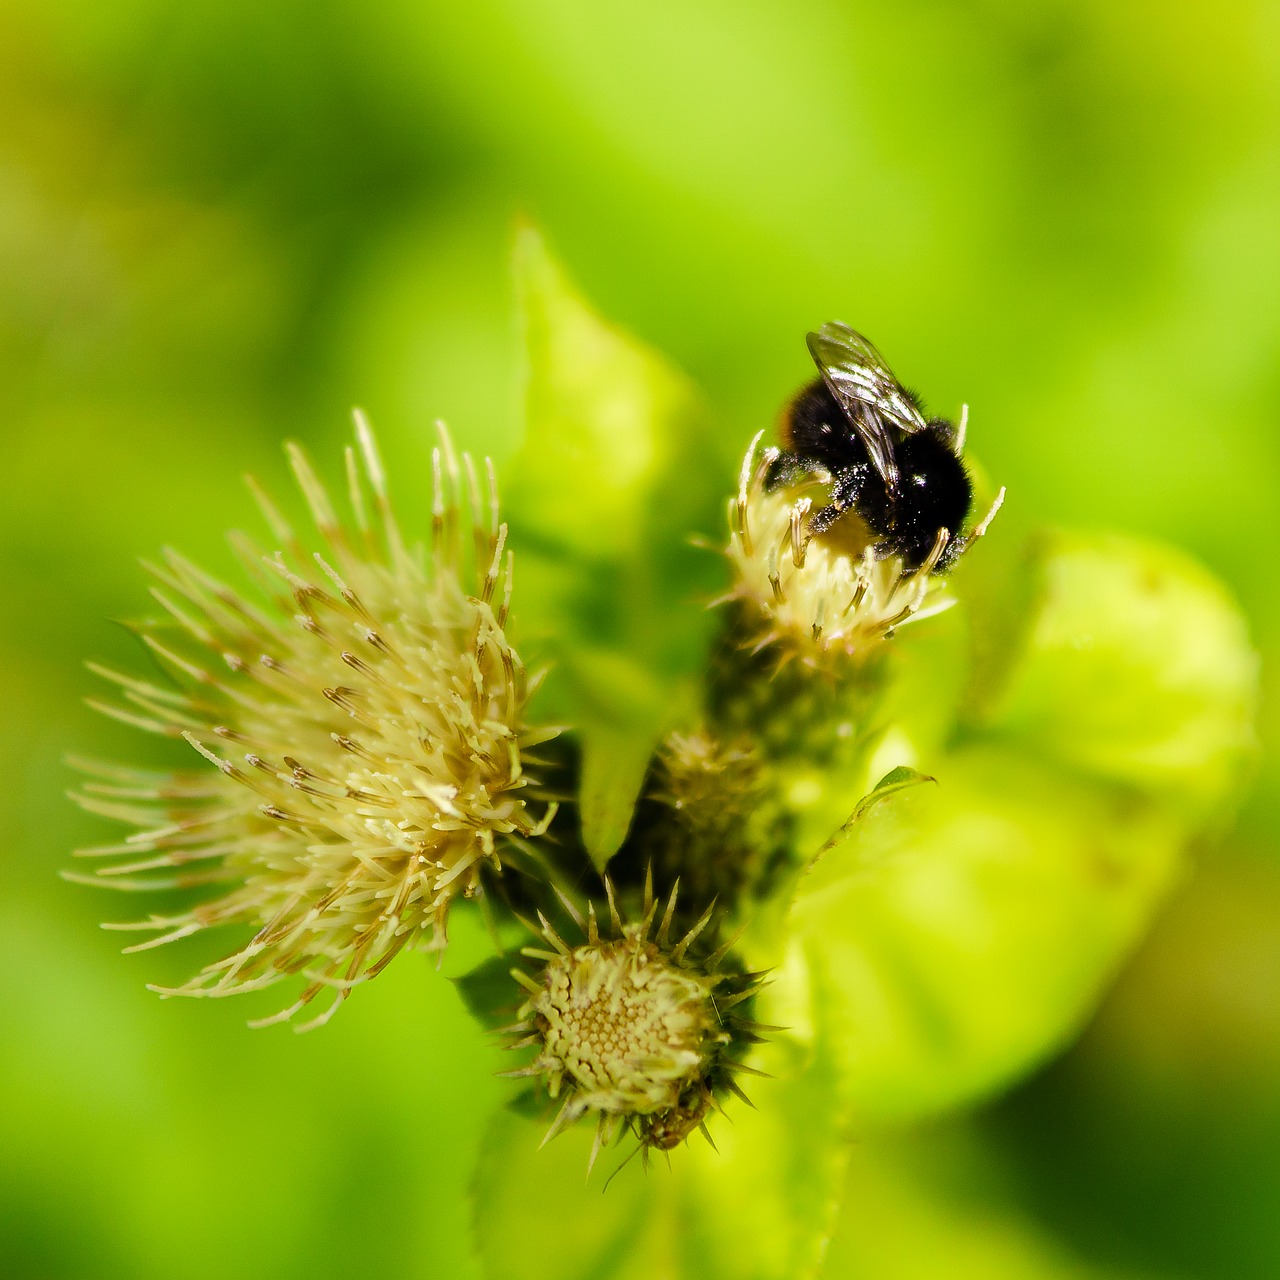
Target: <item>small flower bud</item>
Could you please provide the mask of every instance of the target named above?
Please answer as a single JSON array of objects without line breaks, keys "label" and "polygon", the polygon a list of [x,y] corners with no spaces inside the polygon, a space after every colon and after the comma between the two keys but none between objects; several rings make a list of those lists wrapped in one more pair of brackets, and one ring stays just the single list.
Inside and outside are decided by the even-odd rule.
[{"label": "small flower bud", "polygon": [[581,924],[587,941],[571,948],[544,917],[542,935],[553,949],[526,948],[522,954],[545,963],[536,975],[512,971],[529,996],[513,1029],[516,1047],[534,1046],[539,1051],[533,1063],[511,1075],[539,1077],[552,1098],[565,1098],[545,1141],[587,1112],[597,1113],[596,1141],[590,1161],[626,1127],[648,1148],[672,1149],[697,1128],[711,1141],[704,1119],[725,1092],[744,1096],[732,1073],[751,1070],[729,1056],[758,1039],[758,1026],[734,1012],[757,991],[760,976],[718,970],[727,948],[697,959],[692,950],[712,919],[710,908],[678,942],[669,940],[678,894],[674,890],[655,929],[658,906],[647,887],[644,917],[638,925],[623,922],[608,884],[613,937],[601,937],[593,907]]},{"label": "small flower bud", "polygon": [[701,904],[714,900],[735,903],[753,899],[768,882],[771,874],[787,855],[790,833],[775,780],[748,732],[722,738],[704,727],[692,733],[673,732],[665,739],[655,757],[651,780],[635,816],[628,844],[652,865],[658,885],[667,886],[679,879],[686,901]]}]

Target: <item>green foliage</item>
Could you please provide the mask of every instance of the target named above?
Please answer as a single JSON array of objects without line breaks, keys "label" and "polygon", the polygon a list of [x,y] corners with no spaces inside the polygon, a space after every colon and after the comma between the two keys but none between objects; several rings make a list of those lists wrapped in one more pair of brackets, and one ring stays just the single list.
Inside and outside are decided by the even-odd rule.
[{"label": "green foliage", "polygon": [[[1237,608],[1206,572],[1171,550],[1117,537],[1043,536],[1030,557],[1006,561],[998,588],[965,570],[955,578],[960,607],[916,625],[878,661],[852,668],[833,686],[829,673],[734,663],[714,677],[736,732],[767,724],[759,743],[795,816],[792,872],[757,909],[744,945],[755,963],[776,967],[757,1016],[786,1028],[755,1058],[778,1075],[755,1090],[758,1112],[732,1107],[732,1125],[717,1125],[718,1155],[696,1145],[648,1180],[626,1168],[602,1202],[576,1180],[589,1137],[573,1134],[535,1155],[537,1126],[511,1113],[494,1120],[476,1184],[478,1238],[491,1277],[650,1275],[789,1277],[813,1274],[829,1233],[850,1137],[970,1104],[1007,1086],[1063,1046],[1080,1028],[1182,870],[1186,843],[1234,794],[1249,755],[1256,666]],[[653,735],[689,709],[662,692],[673,669],[655,654],[644,622],[629,623],[635,600],[652,601],[698,656],[686,602],[660,602],[663,584],[631,529],[600,531],[599,511],[625,511],[642,523],[650,501],[673,501],[687,481],[679,461],[655,448],[670,418],[660,376],[570,297],[541,247],[527,236],[521,253],[530,322],[530,441],[515,469],[530,519],[563,578],[563,591],[538,589],[539,624],[559,639],[570,689],[595,692],[565,706],[581,727],[583,827],[598,867],[621,843]],[[623,465],[600,483],[609,500],[591,519],[559,509],[568,497],[559,460],[591,453],[591,471],[616,444]],[[643,584],[608,597],[609,648],[592,650],[577,576],[605,562],[619,582]],[[568,1187],[554,1216],[533,1212],[529,1187]],[[1008,1274],[1049,1264],[1030,1241]],[[599,429],[604,421],[628,422],[640,445]],[[629,410],[621,408],[618,378],[631,377]],[[556,371],[582,349],[573,377]]]},{"label": "green foliage", "polygon": [[1092,1008],[1102,987],[1143,929],[1178,867],[1181,829],[1162,811],[1129,796],[1090,789],[1013,753],[974,747],[947,757],[936,785],[887,786],[819,857],[801,881],[790,920],[791,937],[807,959],[813,999],[832,1025],[845,1101],[855,1125],[910,1119],[983,1096],[1016,1077],[1064,1042]]},{"label": "green foliage", "polygon": [[702,606],[717,582],[717,559],[692,545],[694,534],[714,532],[723,516],[724,475],[704,408],[689,382],[657,355],[600,319],[577,293],[536,232],[526,226],[518,237],[516,266],[526,351],[524,444],[506,469],[506,504],[521,572],[519,626],[534,653],[555,663],[556,677],[545,696],[544,713],[565,718],[580,734],[584,763],[582,821],[587,847],[601,867],[622,843],[649,758],[663,732],[688,714],[711,623]]},{"label": "green foliage", "polygon": [[1238,787],[1253,750],[1257,663],[1240,613],[1219,582],[1175,549],[1123,537],[1058,533],[1041,539],[1029,569],[1032,604],[1017,647],[997,688],[989,692],[976,720],[985,732],[1010,737],[1066,767],[1152,793],[1193,813],[1210,810]]},{"label": "green foliage", "polygon": [[[102,840],[102,826],[63,803],[65,751],[118,756],[126,735],[81,709],[85,655],[134,662],[131,639],[102,621],[144,609],[134,560],[168,544],[224,569],[223,527],[255,521],[238,479],[248,469],[281,490],[280,436],[298,436],[327,460],[355,402],[370,410],[414,536],[425,536],[432,419],[443,416],[461,445],[494,455],[508,488],[517,433],[516,336],[503,253],[514,208],[533,211],[593,293],[696,376],[723,419],[713,447],[732,455],[808,373],[802,330],[837,314],[867,330],[940,413],[971,402],[971,437],[1011,496],[991,535],[954,577],[964,607],[898,635],[876,757],[824,794],[796,775],[806,857],[831,836],[879,776],[902,762],[938,778],[936,806],[954,789],[945,757],[969,736],[1046,769],[1213,821],[1203,774],[1140,741],[1107,752],[1050,683],[1013,674],[1030,603],[979,613],[979,579],[1039,521],[1124,527],[1189,547],[1239,596],[1269,673],[1280,659],[1275,354],[1280,308],[1277,64],[1270,6],[1128,5],[732,5],[706,0],[640,6],[392,1],[342,6],[17,0],[1,16],[0,364],[6,463],[0,482],[0,582],[4,592],[0,946],[0,1270],[57,1280],[344,1276],[353,1272],[476,1279],[463,1189],[509,1057],[492,1050],[430,958],[402,957],[321,1035],[245,1031],[245,1018],[272,1008],[155,1001],[142,982],[184,974],[191,957],[118,958],[119,939],[94,927],[111,909],[56,879],[69,848]],[[852,1280],[1133,1276],[1257,1280],[1280,1272],[1275,838],[1280,812],[1280,704],[1266,688],[1255,789],[1240,826],[1189,881],[1076,1050],[977,1119],[958,1146],[934,1129],[855,1143],[827,1273]],[[576,1131],[547,1146],[515,1211],[481,1245],[532,1265],[519,1231],[551,1217],[568,1234],[589,1224],[555,1212],[586,1160]],[[770,991],[796,1041],[815,1041],[804,948],[793,946]],[[602,854],[629,818],[631,783],[606,747],[589,767],[620,794],[599,807]],[[613,1259],[661,1275],[640,1217],[620,1223]],[[676,502],[685,486],[732,476],[732,456],[665,479]],[[586,700],[561,662],[542,694]],[[517,562],[516,625],[538,605]],[[453,974],[472,917],[460,914],[444,973]],[[629,1170],[587,1212],[626,1201]],[[990,698],[969,643],[995,657]],[[520,650],[536,664],[557,623]],[[719,535],[719,504],[697,528]],[[146,763],[185,763],[157,747]],[[1225,721],[1205,741],[1235,740]],[[926,91],[903,92],[904,67]]]},{"label": "green foliage", "polygon": [[715,1151],[697,1139],[646,1169],[637,1158],[621,1166],[632,1145],[605,1154],[589,1179],[583,1177],[591,1144],[590,1129],[581,1125],[538,1149],[550,1115],[537,1120],[505,1110],[494,1117],[487,1134],[473,1190],[476,1241],[491,1280],[637,1280],[655,1275],[703,1277],[707,1280],[803,1280],[818,1273],[824,1245],[834,1225],[848,1149],[837,1129],[821,1122],[832,1108],[834,1080],[830,1059],[820,1044],[801,1066],[795,1047],[776,1045],[760,1055],[761,1067],[776,1071],[778,1077],[751,1082],[752,1109],[736,1106],[731,1124],[718,1124]]}]

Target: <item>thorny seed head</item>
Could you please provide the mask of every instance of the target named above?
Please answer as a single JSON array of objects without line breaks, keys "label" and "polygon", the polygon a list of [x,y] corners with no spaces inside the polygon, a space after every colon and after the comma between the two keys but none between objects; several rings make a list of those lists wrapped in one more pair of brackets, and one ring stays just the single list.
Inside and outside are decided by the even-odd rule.
[{"label": "thorny seed head", "polygon": [[513,1028],[514,1047],[536,1046],[537,1056],[529,1066],[509,1074],[540,1078],[552,1098],[565,1098],[544,1142],[587,1112],[596,1112],[597,1126],[591,1161],[627,1127],[645,1148],[672,1149],[698,1128],[710,1142],[705,1116],[729,1093],[746,1099],[733,1073],[754,1071],[729,1056],[760,1040],[764,1028],[742,1016],[741,1006],[755,994],[762,976],[719,969],[729,947],[705,955],[692,954],[712,919],[711,907],[679,941],[670,939],[679,886],[671,894],[659,919],[649,880],[642,921],[623,923],[611,884],[607,884],[613,936],[602,937],[593,906],[584,922],[575,910],[586,943],[570,947],[543,916],[541,934],[552,949],[526,948],[522,954],[545,963],[536,975],[512,971],[529,995]]},{"label": "thorny seed head", "polygon": [[484,496],[470,457],[457,458],[442,427],[435,454],[430,552],[408,547],[392,512],[375,441],[357,414],[357,448],[346,451],[351,522],[342,522],[302,450],[290,445],[290,458],[325,550],[312,554],[265,496],[254,489],[280,551],[267,558],[242,536],[232,542],[266,599],[251,600],[172,551],[166,551],[151,593],[169,617],[139,631],[172,683],[93,668],[117,686],[121,700],[98,708],[132,726],[185,741],[203,759],[195,770],[159,773],[80,761],[90,779],[77,799],[86,809],[138,828],[122,841],[78,852],[108,860],[88,882],[127,890],[222,885],[222,893],[179,913],[111,927],[155,932],[137,951],[220,925],[246,925],[254,932],[245,944],[165,995],[220,996],[256,989],[300,972],[307,982],[297,1001],[267,1022],[290,1018],[324,990],[334,995],[326,1011],[308,1025],[326,1020],[356,984],[374,976],[407,944],[444,948],[449,906],[481,888],[481,867],[499,867],[507,850],[544,830],[552,809],[532,807],[524,752],[541,737],[525,720],[531,683],[504,632],[513,579],[490,466]]},{"label": "thorny seed head", "polygon": [[[775,645],[784,659],[798,658],[807,666],[820,667],[834,660],[866,658],[899,627],[946,610],[954,602],[934,570],[947,547],[947,538],[940,536],[931,553],[916,570],[906,570],[899,556],[876,557],[870,534],[852,512],[819,536],[810,533],[808,522],[830,477],[817,472],[799,482],[772,487],[765,482],[779,451],[769,448],[756,455],[762,432],[752,442],[742,462],[738,495],[730,503],[731,535],[727,552],[734,569],[735,585],[728,599],[742,601],[750,630],[745,643],[758,650]],[[999,505],[999,498],[989,514],[966,539],[966,546],[980,537]]]}]

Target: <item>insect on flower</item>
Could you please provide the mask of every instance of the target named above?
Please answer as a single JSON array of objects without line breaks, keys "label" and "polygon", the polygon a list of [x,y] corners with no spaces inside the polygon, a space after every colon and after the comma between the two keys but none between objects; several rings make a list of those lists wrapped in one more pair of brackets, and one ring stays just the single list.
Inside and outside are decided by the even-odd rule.
[{"label": "insect on flower", "polygon": [[821,376],[798,394],[785,409],[780,434],[786,449],[775,457],[770,480],[775,485],[802,473],[824,470],[830,475],[830,500],[808,516],[809,534],[823,534],[850,511],[858,515],[875,537],[872,546],[878,558],[896,554],[907,571],[944,572],[986,528],[1000,503],[999,497],[981,524],[966,538],[959,535],[972,503],[972,482],[962,460],[967,412],[958,427],[945,418],[925,418],[919,397],[901,385],[873,344],[843,322],[830,322],[806,339]]},{"label": "insect on flower", "polygon": [[784,412],[780,433],[784,447],[756,451],[763,433],[756,435],[743,461],[738,494],[730,506],[730,555],[738,579],[730,597],[749,604],[751,641],[757,649],[782,641],[788,654],[812,665],[832,655],[862,657],[903,623],[939,612],[952,603],[942,590],[942,577],[984,533],[1004,500],[1002,488],[983,519],[967,533],[962,531],[972,505],[972,481],[962,460],[967,413],[957,426],[942,418],[925,419],[918,398],[901,386],[873,345],[848,326],[832,322],[807,338],[821,377],[798,393]]}]

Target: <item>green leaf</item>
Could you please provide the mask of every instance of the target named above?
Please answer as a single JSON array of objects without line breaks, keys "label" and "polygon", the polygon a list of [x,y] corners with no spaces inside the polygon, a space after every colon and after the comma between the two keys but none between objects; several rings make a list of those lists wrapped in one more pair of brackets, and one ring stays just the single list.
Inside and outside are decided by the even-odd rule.
[{"label": "green leaf", "polygon": [[577,1125],[543,1147],[539,1145],[550,1123],[550,1113],[539,1120],[509,1109],[496,1112],[487,1128],[473,1182],[473,1230],[475,1247],[485,1274],[493,1280],[646,1280],[650,1276],[670,1274],[667,1242],[661,1237],[656,1211],[666,1198],[666,1169],[647,1177],[636,1160],[616,1177],[603,1195],[599,1171],[588,1184],[586,1171],[593,1135],[589,1125]]},{"label": "green leaf", "polygon": [[725,456],[693,384],[655,352],[600,318],[576,291],[534,230],[523,230],[515,255],[527,353],[525,442],[508,469],[504,502],[510,513],[512,536],[545,590],[522,586],[521,624],[531,634],[554,639],[563,652],[585,645],[614,647],[639,659],[656,673],[698,672],[708,625],[699,595],[724,581],[723,558],[690,545],[694,535],[718,539],[724,534],[724,501],[733,481],[733,460]]},{"label": "green leaf", "polygon": [[516,1009],[524,998],[518,985],[509,973],[514,964],[510,957],[492,956],[468,972],[452,979],[461,999],[469,1012],[486,1028],[494,1028],[514,1021]]},{"label": "green leaf", "polygon": [[653,753],[663,735],[693,708],[692,686],[662,681],[640,663],[616,651],[580,649],[559,672],[566,696],[572,696],[580,729],[582,759],[578,802],[583,840],[595,866],[601,871],[626,838],[637,799]]},{"label": "green leaf", "polygon": [[725,572],[721,558],[690,545],[693,534],[719,536],[733,467],[720,458],[707,416],[691,384],[655,353],[600,318],[575,290],[536,232],[527,228],[518,237],[515,266],[521,300],[526,352],[526,431],[524,444],[507,469],[505,500],[516,557],[518,642],[537,661],[550,660],[557,670],[539,698],[542,716],[564,721],[581,734],[588,780],[582,822],[592,856],[601,867],[622,842],[653,745],[683,709],[691,706],[712,623],[704,602],[717,592]]},{"label": "green leaf", "polygon": [[862,817],[877,803],[903,790],[928,783],[936,783],[936,779],[907,766],[897,766],[890,770],[860,802],[850,822],[855,822]]},{"label": "green leaf", "polygon": [[599,725],[584,737],[578,801],[583,842],[597,870],[603,872],[608,862],[625,840],[657,738],[634,732],[611,732],[607,726]]},{"label": "green leaf", "polygon": [[[827,1257],[825,1274],[835,1280],[845,1277],[890,1277],[894,1280],[935,1280],[939,1277],[974,1277],[983,1280],[1138,1280],[1134,1272],[1093,1266],[1052,1235],[1025,1210],[1017,1186],[1010,1186],[996,1159],[963,1131],[951,1125],[941,1132],[918,1132],[859,1143],[852,1150],[843,1208]],[[1155,1280],[1155,1274],[1143,1270],[1145,1280]]]},{"label": "green leaf", "polygon": [[[1183,826],[1162,807],[1126,793],[1073,781],[1023,755],[976,747],[949,758],[936,786],[891,786],[853,820],[800,881],[789,922],[792,953],[783,972],[803,968],[816,1023],[829,1025],[845,1106],[856,1124],[910,1119],[981,1097],[1019,1077],[1065,1041],[1088,1015],[1103,986],[1140,934],[1177,872]],[[796,981],[781,984],[781,997],[795,999]],[[777,1017],[766,999],[760,1017]]]},{"label": "green leaf", "polygon": [[1094,776],[1120,781],[1156,794],[1194,815],[1203,815],[1238,786],[1254,745],[1253,724],[1258,668],[1242,615],[1221,584],[1197,564],[1172,548],[1120,536],[1058,533],[1045,538],[1033,562],[1030,618],[1009,620],[1023,632],[999,686],[990,691],[974,718],[984,732],[1019,740],[1046,757]]},{"label": "green leaf", "polygon": [[537,1150],[550,1118],[535,1122],[508,1112],[496,1116],[488,1131],[474,1185],[475,1227],[478,1252],[490,1280],[647,1280],[657,1276],[695,1280],[801,1280],[816,1275],[834,1220],[848,1152],[836,1126],[827,1122],[835,1098],[832,1062],[820,1052],[805,1060],[793,1046],[779,1042],[761,1051],[759,1062],[779,1077],[749,1082],[756,1110],[731,1101],[729,1115],[708,1120],[719,1151],[709,1148],[699,1135],[646,1170],[634,1159],[602,1190],[604,1181],[634,1145],[630,1140],[603,1155],[589,1182],[585,1176],[593,1129],[586,1121]]},{"label": "green leaf", "polygon": [[[900,792],[920,785],[936,783],[936,779],[905,765],[898,765],[889,770],[857,803],[853,813],[827,841],[807,860],[797,862],[789,882],[792,888],[810,871],[814,863],[828,852],[842,847],[856,824],[876,805]],[[786,947],[787,925],[779,910],[780,905],[783,911],[791,896],[783,887],[776,896],[787,900],[781,904],[775,900],[770,907],[758,912],[748,927],[746,943],[752,957],[752,967],[772,968],[781,961],[780,951]],[[838,803],[838,792],[829,797],[828,804]]]},{"label": "green leaf", "polygon": [[752,1063],[775,1073],[775,1078],[745,1082],[756,1109],[733,1108],[730,1122],[712,1127],[719,1152],[691,1143],[686,1165],[678,1169],[680,1203],[685,1207],[684,1275],[693,1280],[806,1280],[821,1273],[823,1256],[838,1210],[849,1149],[838,1121],[837,1076],[825,1035],[821,1026],[813,1058],[804,1063],[794,1046],[784,1041],[769,1046]]}]

